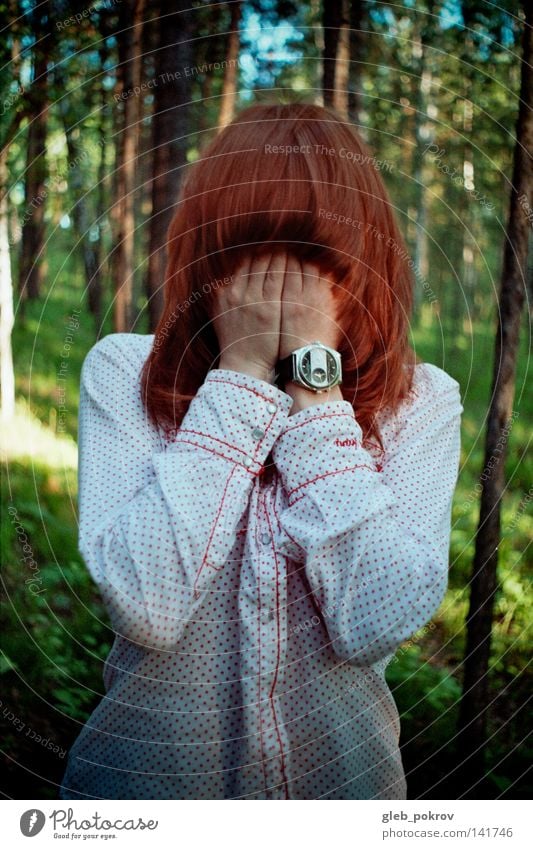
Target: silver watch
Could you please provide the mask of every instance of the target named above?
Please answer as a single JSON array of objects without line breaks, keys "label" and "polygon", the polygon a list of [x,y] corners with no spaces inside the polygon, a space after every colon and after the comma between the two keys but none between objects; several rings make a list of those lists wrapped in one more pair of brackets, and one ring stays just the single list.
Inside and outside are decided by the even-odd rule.
[{"label": "silver watch", "polygon": [[284,383],[291,381],[312,391],[319,392],[329,391],[333,387],[342,383],[342,375],[341,356],[339,352],[325,345],[319,341],[314,341],[307,345],[297,349],[279,362],[276,370],[277,374]]}]

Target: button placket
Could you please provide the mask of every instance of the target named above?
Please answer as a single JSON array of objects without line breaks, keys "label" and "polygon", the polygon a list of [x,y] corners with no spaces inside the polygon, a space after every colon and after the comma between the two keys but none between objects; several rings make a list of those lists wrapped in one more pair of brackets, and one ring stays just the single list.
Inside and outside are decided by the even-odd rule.
[{"label": "button placket", "polygon": [[263,699],[267,699],[262,708],[264,733],[263,738],[263,752],[265,773],[273,795],[266,798],[285,798],[284,772],[289,744],[281,713],[281,707],[276,690],[281,684],[286,654],[286,566],[284,558],[277,555],[272,546],[272,524],[274,516],[269,507],[269,496],[265,491],[258,500],[257,509],[257,519],[260,529],[259,538],[263,546],[259,552],[261,589],[259,619],[262,648],[261,657],[261,688]]}]

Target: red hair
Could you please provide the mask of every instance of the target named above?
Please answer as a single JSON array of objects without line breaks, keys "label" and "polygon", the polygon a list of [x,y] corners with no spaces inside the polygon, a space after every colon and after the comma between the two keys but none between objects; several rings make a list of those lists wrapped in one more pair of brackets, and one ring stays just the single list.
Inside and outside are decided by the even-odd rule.
[{"label": "red hair", "polygon": [[152,422],[165,428],[178,428],[189,405],[220,355],[217,338],[209,318],[215,288],[226,283],[246,252],[271,249],[273,244],[315,264],[335,282],[338,322],[342,330],[343,397],[352,403],[365,439],[381,440],[375,416],[384,407],[393,412],[411,389],[415,356],[408,344],[408,330],[412,306],[413,280],[404,244],[377,164],[353,127],[330,110],[314,105],[300,103],[283,105],[260,104],[249,107],[215,137],[186,174],[168,233],[168,259],[164,285],[165,305],[142,376],[143,399]]}]

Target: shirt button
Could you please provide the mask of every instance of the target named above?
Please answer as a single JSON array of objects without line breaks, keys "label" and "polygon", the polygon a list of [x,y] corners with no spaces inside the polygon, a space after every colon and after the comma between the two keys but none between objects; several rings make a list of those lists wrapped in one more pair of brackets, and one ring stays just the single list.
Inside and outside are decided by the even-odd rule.
[{"label": "shirt button", "polygon": [[252,430],[252,436],[257,439],[261,439],[264,435],[264,431],[260,428],[257,427]]},{"label": "shirt button", "polygon": [[269,403],[267,406],[267,411],[270,413],[275,413],[277,409],[277,406],[273,403]]},{"label": "shirt button", "polygon": [[273,609],[263,609],[261,612],[261,620],[263,624],[267,624],[273,620],[275,615]]},{"label": "shirt button", "polygon": [[260,538],[261,539],[261,543],[266,545],[270,543],[272,538],[269,534],[265,533],[263,533]]},{"label": "shirt button", "polygon": [[251,466],[253,461],[252,458],[248,457],[246,457],[243,459],[243,463],[246,468],[247,466],[247,468]]}]

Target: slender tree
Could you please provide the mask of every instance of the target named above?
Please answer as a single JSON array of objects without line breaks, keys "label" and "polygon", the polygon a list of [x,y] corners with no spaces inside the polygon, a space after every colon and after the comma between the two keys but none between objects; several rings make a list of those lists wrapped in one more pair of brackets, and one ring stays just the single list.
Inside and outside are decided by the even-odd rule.
[{"label": "slender tree", "polygon": [[132,313],[135,252],[135,228],[134,199],[141,99],[139,95],[142,65],[142,34],[144,19],[145,0],[123,0],[119,13],[117,34],[119,63],[117,69],[122,109],[121,131],[118,136],[116,171],[116,197],[113,212],[116,229],[116,237],[113,255],[113,277],[114,299],[113,320],[115,332],[126,332],[130,330],[133,318]]},{"label": "slender tree", "polygon": [[350,23],[349,0],[324,0],[322,18],[324,33],[323,71],[323,97],[325,105],[334,107],[342,117],[348,117],[349,97],[350,39]]},{"label": "slender tree", "polygon": [[[419,279],[426,280],[429,274],[428,223],[428,191],[427,193],[424,149],[434,141],[434,120],[436,109],[431,99],[432,71],[436,25],[436,0],[426,0],[426,13],[420,16],[420,22],[413,40],[413,52],[412,63],[415,75],[415,83],[414,141],[415,139],[413,173],[414,203],[416,210],[416,230],[414,244],[414,261],[419,273]],[[416,308],[419,306],[422,296],[422,286],[417,282],[415,293]],[[431,106],[433,119],[429,114]]]},{"label": "slender tree", "polygon": [[533,6],[525,3],[525,16],[519,109],[516,131],[509,215],[503,254],[492,384],[485,447],[484,470],[480,480],[482,488],[479,521],[477,530],[467,629],[463,692],[460,708],[458,746],[465,795],[483,777],[485,768],[486,730],[488,707],[488,683],[494,598],[498,585],[497,575],[501,501],[505,486],[505,464],[508,431],[513,419],[513,406],[520,325],[526,285],[525,281],[533,197]]},{"label": "slender tree", "polygon": [[10,34],[10,41],[6,39],[0,40],[0,67],[4,70],[0,75],[0,95],[3,105],[0,115],[0,417],[4,420],[10,419],[15,411],[15,379],[13,359],[12,332],[14,325],[14,298],[9,229],[9,196],[10,184],[8,166],[8,159],[10,147],[16,136],[22,120],[28,116],[28,103],[24,96],[24,90],[21,84],[21,67],[20,48],[25,23],[20,18],[15,0],[9,0],[3,16]]},{"label": "slender tree", "polygon": [[349,49],[350,53],[348,105],[348,110],[350,121],[357,125],[361,123],[362,101],[362,68],[366,35],[363,31],[366,19],[364,3],[360,0],[351,0],[350,5],[350,18]]},{"label": "slender tree", "polygon": [[0,415],[5,421],[13,416],[15,409],[15,382],[13,362],[11,336],[14,323],[13,294],[8,226],[8,185],[6,161],[6,150],[0,151],[0,394]]},{"label": "slender tree", "polygon": [[231,122],[234,116],[237,93],[239,51],[240,47],[240,34],[239,29],[242,11],[242,2],[231,2],[230,7],[231,15],[229,31],[227,41],[227,51],[223,85],[220,106],[219,126],[221,129]]},{"label": "slender tree", "polygon": [[41,292],[46,271],[46,259],[44,254],[45,234],[45,215],[46,201],[48,196],[46,150],[48,109],[49,109],[48,76],[49,65],[55,39],[54,28],[49,0],[45,0],[32,10],[31,15],[35,40],[32,49],[32,77],[31,84],[26,94],[27,110],[30,117],[27,136],[26,161],[24,197],[24,214],[19,265],[19,289],[23,298],[33,299],[38,298]]},{"label": "slender tree", "polygon": [[168,227],[175,207],[182,173],[186,160],[189,123],[191,69],[193,61],[191,42],[192,27],[190,13],[190,3],[184,0],[175,3],[172,14],[165,14],[163,2],[159,8],[159,19],[156,25],[158,43],[155,64],[156,79],[154,112],[152,119],[152,149],[153,157],[152,202],[148,272],[146,283],[150,328],[155,329],[162,307],[167,234]]}]

